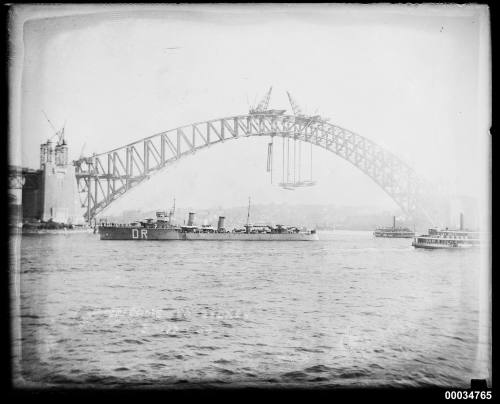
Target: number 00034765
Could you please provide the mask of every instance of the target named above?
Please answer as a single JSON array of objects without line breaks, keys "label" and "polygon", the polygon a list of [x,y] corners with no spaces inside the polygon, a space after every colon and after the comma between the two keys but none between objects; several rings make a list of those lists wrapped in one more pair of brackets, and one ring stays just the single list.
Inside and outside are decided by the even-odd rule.
[{"label": "number 00034765", "polygon": [[454,400],[459,399],[459,400],[470,399],[486,399],[488,400],[492,398],[492,394],[491,391],[459,391],[453,390],[451,391],[446,391],[445,394],[445,399],[450,399]]}]

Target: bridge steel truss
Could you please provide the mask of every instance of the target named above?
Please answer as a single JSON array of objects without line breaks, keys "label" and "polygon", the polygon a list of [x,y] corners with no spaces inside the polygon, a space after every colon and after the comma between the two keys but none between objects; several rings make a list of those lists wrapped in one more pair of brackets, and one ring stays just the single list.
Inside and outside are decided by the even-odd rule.
[{"label": "bridge steel truss", "polygon": [[422,215],[429,218],[428,214],[423,209],[421,197],[424,185],[417,177],[414,171],[396,156],[368,139],[348,130],[315,117],[314,118],[274,113],[261,113],[235,116],[187,125],[150,136],[114,150],[75,161],[77,182],[87,221],[91,220],[117,199],[131,189],[142,183],[156,173],[185,156],[192,154],[199,150],[233,139],[252,136],[273,136],[287,137],[312,144],[325,149],[350,162],[368,176],[392,198],[407,215],[413,217]]}]

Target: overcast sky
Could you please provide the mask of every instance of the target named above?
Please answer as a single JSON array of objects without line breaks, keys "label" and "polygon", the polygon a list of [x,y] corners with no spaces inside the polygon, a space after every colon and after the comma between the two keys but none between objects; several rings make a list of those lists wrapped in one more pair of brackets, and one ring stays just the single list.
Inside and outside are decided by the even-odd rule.
[{"label": "overcast sky", "polygon": [[[12,31],[11,76],[11,163],[35,168],[39,167],[39,145],[53,133],[41,110],[45,111],[56,126],[65,124],[71,159],[77,159],[85,143],[84,154],[103,152],[167,129],[199,121],[245,113],[273,85],[271,108],[289,108],[285,91],[290,91],[304,111],[329,117],[332,122],[365,136],[402,158],[423,178],[443,182],[460,194],[475,195],[483,193],[487,178],[489,111],[489,40],[487,8],[480,6],[347,6],[334,5],[168,6],[25,6],[15,8]],[[228,142],[186,158],[156,176],[114,204],[109,213],[131,208],[153,209],[170,203],[174,195],[183,207],[196,207],[245,205],[250,194],[257,203],[331,203],[339,205],[375,205],[391,209],[397,205],[360,170],[327,151],[314,149],[314,178],[319,185],[290,192],[271,184],[266,170],[266,139],[251,138]]]}]

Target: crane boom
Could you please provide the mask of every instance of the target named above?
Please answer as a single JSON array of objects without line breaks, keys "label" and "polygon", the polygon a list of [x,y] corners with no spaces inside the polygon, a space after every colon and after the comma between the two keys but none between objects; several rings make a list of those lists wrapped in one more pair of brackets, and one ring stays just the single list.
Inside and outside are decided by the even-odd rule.
[{"label": "crane boom", "polygon": [[84,157],[83,152],[84,154],[84,150],[86,146],[86,142],[84,142],[82,147],[80,153],[79,159],[82,159]]},{"label": "crane boom", "polygon": [[291,106],[294,113],[294,115],[298,116],[303,115],[303,114],[300,108],[296,102],[292,97],[288,91],[287,90],[287,95]]},{"label": "crane boom", "polygon": [[45,112],[45,111],[42,110],[43,113],[46,119],[54,131],[55,133],[48,139],[50,140],[56,136],[58,136],[58,142],[61,143],[64,139],[64,132],[66,121],[63,126],[60,130],[57,130],[50,120]]},{"label": "crane boom", "polygon": [[266,111],[268,108],[269,103],[272,90],[272,86],[271,86],[268,91],[258,105],[256,109],[258,111],[263,112],[261,111]]},{"label": "crane boom", "polygon": [[46,119],[54,131],[57,132],[57,130],[52,123],[45,112],[45,111],[42,110],[42,112],[44,115]]}]

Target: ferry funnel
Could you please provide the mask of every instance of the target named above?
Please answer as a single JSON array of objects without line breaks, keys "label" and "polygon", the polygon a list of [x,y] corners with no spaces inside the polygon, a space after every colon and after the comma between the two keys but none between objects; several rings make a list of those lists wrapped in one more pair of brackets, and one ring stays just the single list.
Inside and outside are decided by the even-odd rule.
[{"label": "ferry funnel", "polygon": [[193,226],[194,222],[195,213],[193,212],[189,212],[189,216],[187,226]]},{"label": "ferry funnel", "polygon": [[463,230],[464,229],[463,224],[463,213],[460,213],[460,230]]},{"label": "ferry funnel", "polygon": [[224,216],[220,216],[218,220],[218,230],[219,232],[223,230],[224,230],[224,224],[225,218]]},{"label": "ferry funnel", "polygon": [[393,229],[395,229],[396,225],[396,218],[397,217],[393,216]]}]

